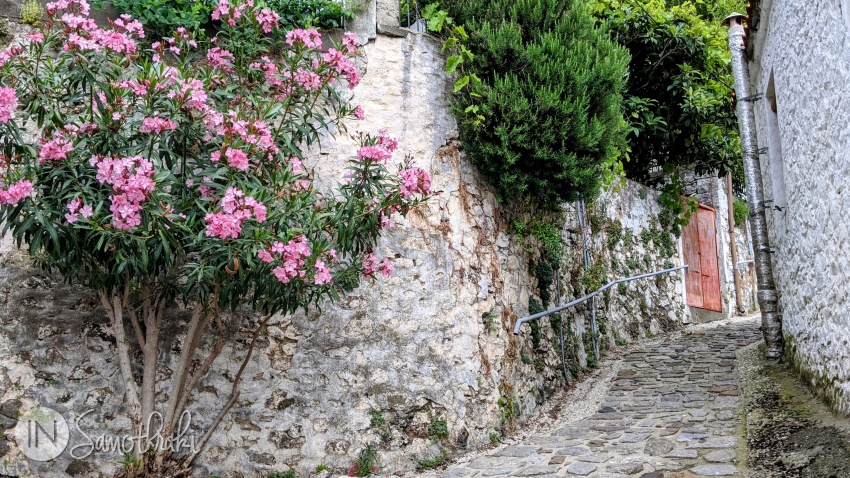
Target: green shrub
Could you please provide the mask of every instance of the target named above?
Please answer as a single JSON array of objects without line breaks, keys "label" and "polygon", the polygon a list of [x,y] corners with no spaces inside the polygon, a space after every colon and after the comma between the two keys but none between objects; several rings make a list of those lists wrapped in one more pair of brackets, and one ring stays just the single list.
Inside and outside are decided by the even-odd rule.
[{"label": "green shrub", "polygon": [[418,461],[418,469],[426,469],[435,468],[445,464],[448,460],[448,456],[443,452],[435,457],[429,459],[425,459]]},{"label": "green shrub", "polygon": [[739,227],[745,224],[749,216],[749,207],[747,203],[741,199],[735,198],[733,204],[733,213],[734,221],[735,225]]},{"label": "green shrub", "polygon": [[358,454],[358,459],[354,466],[353,465],[349,471],[349,476],[363,477],[367,477],[377,470],[377,451],[374,445],[370,443],[365,446]]},{"label": "green shrub", "polygon": [[[596,16],[608,25],[621,45],[629,50],[631,56],[625,105],[625,116],[629,122],[629,136],[630,160],[624,163],[627,176],[644,182],[651,183],[677,173],[679,169],[694,170],[699,174],[717,170],[721,175],[733,171],[737,182],[743,180],[737,117],[731,103],[733,80],[730,68],[726,29],[719,20],[732,11],[741,11],[745,3],[739,0],[706,1],[700,0],[594,0]],[[659,166],[665,174],[655,175]]]},{"label": "green shrub", "polygon": [[37,26],[41,23],[45,10],[36,0],[25,0],[21,5],[20,19],[22,23]]},{"label": "green shrub", "polygon": [[378,409],[371,409],[369,413],[370,415],[370,423],[372,427],[375,427],[383,425],[386,423],[382,410]]},{"label": "green shrub", "polygon": [[464,59],[465,73],[472,73],[478,79],[457,95],[455,109],[459,121],[461,138],[469,159],[490,179],[502,200],[524,197],[543,207],[561,202],[595,197],[604,178],[605,164],[620,155],[618,149],[624,138],[624,123],[620,110],[629,58],[627,52],[611,40],[606,29],[594,22],[585,0],[449,0],[445,6],[457,25],[463,25],[469,36],[465,43],[474,56],[470,61]]},{"label": "green shrub", "polygon": [[442,439],[447,438],[449,434],[446,420],[443,418],[436,418],[431,420],[428,428],[428,432],[430,437],[436,439]]},{"label": "green shrub", "polygon": [[344,7],[342,1],[328,0],[264,0],[268,7],[279,14],[281,26],[285,29],[312,27],[322,29],[333,29],[342,27],[345,20],[353,19],[354,15],[352,10]]},{"label": "green shrub", "polygon": [[[153,37],[158,38],[171,35],[178,27],[184,27],[193,30],[210,21],[210,16],[214,7],[218,2],[214,0],[112,0],[112,4],[119,12],[129,14],[144,24],[146,28]],[[94,2],[95,8],[102,8],[103,1]]]},{"label": "green shrub", "polygon": [[268,473],[267,478],[299,478],[299,476],[294,469],[291,468],[285,472],[272,472]]}]

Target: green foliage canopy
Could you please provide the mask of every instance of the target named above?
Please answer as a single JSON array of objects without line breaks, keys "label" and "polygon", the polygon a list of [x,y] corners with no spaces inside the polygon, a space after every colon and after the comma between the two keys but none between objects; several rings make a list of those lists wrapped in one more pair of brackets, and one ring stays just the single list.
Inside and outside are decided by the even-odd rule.
[{"label": "green foliage canopy", "polygon": [[540,206],[551,206],[560,202],[593,197],[598,193],[608,167],[618,159],[625,135],[621,106],[629,57],[627,51],[611,40],[607,30],[594,20],[586,0],[451,0],[444,6],[457,24],[463,26],[469,35],[464,44],[471,54],[464,60],[465,73],[470,73],[474,80],[456,96],[455,106],[462,141],[469,158],[492,182],[502,200],[523,198]]},{"label": "green foliage canopy", "polygon": [[[112,0],[112,4],[119,12],[129,14],[143,23],[154,39],[171,36],[178,27],[184,27],[190,30],[198,28],[208,23],[213,8],[218,4],[218,0]],[[354,18],[351,9],[345,7],[341,0],[257,0],[256,3],[260,6],[269,8],[280,15],[280,27],[286,30],[297,28],[311,28],[329,29],[342,28],[344,20]],[[95,2],[95,8],[101,8],[103,1]]]},{"label": "green foliage canopy", "polygon": [[628,139],[630,154],[624,168],[628,176],[644,182],[652,182],[651,173],[659,168],[668,175],[683,169],[690,169],[700,174],[713,171],[723,174],[733,170],[741,181],[740,150],[736,116],[731,101],[734,84],[729,63],[726,29],[719,23],[725,14],[738,6],[735,0],[717,2],[661,0],[597,0],[595,15],[609,26],[617,39],[632,54],[624,112],[630,124]]}]

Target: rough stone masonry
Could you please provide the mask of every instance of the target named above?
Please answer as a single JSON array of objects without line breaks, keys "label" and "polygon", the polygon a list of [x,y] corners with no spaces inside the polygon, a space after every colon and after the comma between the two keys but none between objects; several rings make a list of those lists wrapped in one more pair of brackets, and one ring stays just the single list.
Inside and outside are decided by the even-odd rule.
[{"label": "rough stone masonry", "polygon": [[[508,332],[515,319],[528,313],[529,298],[538,293],[537,281],[528,271],[534,248],[509,233],[509,226],[491,191],[464,158],[456,142],[457,131],[449,103],[449,86],[439,45],[426,36],[412,34],[400,39],[381,35],[361,47],[362,84],[352,94],[368,115],[365,121],[348,123],[348,133],[385,128],[400,140],[400,152],[413,154],[414,164],[430,172],[439,195],[418,215],[412,214],[381,241],[379,254],[395,258],[395,276],[365,284],[340,301],[304,315],[278,318],[249,366],[240,399],[198,459],[197,476],[255,477],[294,467],[304,476],[321,464],[340,472],[348,470],[366,444],[375,444],[382,472],[413,468],[418,460],[470,449],[490,442],[492,434],[506,433],[562,385],[556,338],[548,321],[542,321],[540,346],[534,347],[527,329],[517,338]],[[69,419],[90,409],[94,411],[81,425],[93,435],[126,433],[129,424],[123,412],[123,393],[105,317],[92,294],[32,269],[24,253],[6,243],[0,265],[0,410],[5,428],[12,427],[20,411],[39,404],[56,409]],[[591,241],[598,261],[630,263],[630,271],[643,272],[680,260],[676,242],[665,254],[648,234],[658,209],[655,193],[630,183],[617,192],[606,193],[599,210],[604,218]],[[609,339],[634,340],[676,327],[688,319],[681,274],[613,290],[609,305],[599,300]],[[10,439],[2,439],[0,453],[9,464],[20,465],[24,477],[107,476],[119,468],[120,453],[97,453],[86,460],[74,460],[66,453],[48,463],[26,462]],[[246,348],[248,330],[240,330],[202,385],[190,408],[195,424],[207,426],[221,405]],[[336,140],[329,138],[306,164],[317,177],[341,178],[343,160],[356,154],[355,144],[342,132]],[[585,345],[586,312],[577,311],[566,333],[577,358],[576,373],[587,364]],[[635,241],[612,255],[603,252],[607,240],[604,224],[618,221]],[[175,360],[182,344],[181,329],[175,325],[166,334],[173,342],[163,349],[164,361]],[[577,225],[570,209],[564,235],[575,246]],[[564,295],[569,297],[578,278],[564,274]],[[158,373],[167,382],[172,370],[164,366]],[[609,278],[620,272],[609,266]]]}]

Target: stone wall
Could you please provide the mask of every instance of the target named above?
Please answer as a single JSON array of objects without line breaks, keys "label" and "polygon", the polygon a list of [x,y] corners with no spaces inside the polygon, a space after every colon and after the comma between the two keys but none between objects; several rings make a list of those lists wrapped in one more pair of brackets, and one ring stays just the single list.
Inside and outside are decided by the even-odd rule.
[{"label": "stone wall", "polygon": [[754,57],[750,66],[753,93],[766,93],[766,99],[755,102],[759,147],[770,148],[761,157],[765,198],[776,200],[767,212],[769,236],[777,251],[773,257],[774,272],[780,296],[787,353],[814,390],[842,412],[850,414],[850,322],[847,318],[850,294],[846,271],[850,270],[850,166],[850,63],[850,9],[848,3],[831,0],[796,1],[773,0],[761,2],[761,18],[752,35]]},{"label": "stone wall", "polygon": [[[304,314],[276,319],[249,365],[240,398],[197,461],[197,476],[257,477],[294,467],[305,477],[321,463],[336,472],[345,472],[369,443],[377,448],[381,472],[412,469],[418,461],[486,445],[493,437],[510,432],[563,384],[558,342],[550,319],[539,321],[539,336],[526,325],[518,337],[510,333],[515,319],[527,315],[531,297],[540,295],[537,279],[528,267],[539,258],[534,240],[511,235],[509,222],[486,184],[465,159],[456,141],[457,129],[449,105],[450,82],[444,75],[440,45],[423,34],[398,38],[379,35],[361,48],[362,84],[353,91],[354,101],[365,109],[366,120],[347,124],[349,133],[387,128],[418,166],[429,171],[439,195],[388,233],[376,252],[395,259],[395,275],[364,284],[338,302]],[[91,435],[126,433],[128,427],[112,340],[93,294],[33,270],[23,252],[5,245],[0,274],[0,417],[8,429],[21,411],[37,405],[52,407],[68,418],[94,409],[81,426]],[[655,192],[628,182],[590,206],[585,221],[589,230],[592,265],[589,273],[582,270],[580,231],[575,209],[567,206],[564,236],[568,248],[560,269],[564,301],[608,280],[680,264],[678,241],[659,229],[654,219],[659,211]],[[617,287],[595,302],[603,350],[677,327],[689,319],[684,303],[682,275],[677,273]],[[190,405],[194,424],[207,426],[228,396],[229,384],[244,354],[251,329],[238,330]],[[50,463],[26,462],[11,439],[2,439],[0,453],[26,477],[107,476],[119,468],[120,453],[99,453],[86,460],[74,460],[66,453]],[[580,307],[564,315],[571,380],[594,363],[589,359],[588,308]],[[336,140],[329,136],[306,164],[316,177],[341,178],[343,160],[355,155],[356,144],[343,133]],[[181,346],[181,329],[175,324],[164,335],[172,341],[164,347],[161,360],[172,364]],[[72,446],[82,440],[72,433]]]}]

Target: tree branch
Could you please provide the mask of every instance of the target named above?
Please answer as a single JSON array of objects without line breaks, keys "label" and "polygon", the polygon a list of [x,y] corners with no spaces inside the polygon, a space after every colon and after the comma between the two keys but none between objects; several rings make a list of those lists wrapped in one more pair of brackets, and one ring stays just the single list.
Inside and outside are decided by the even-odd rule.
[{"label": "tree branch", "polygon": [[211,314],[207,313],[203,303],[199,303],[195,306],[190,323],[188,327],[184,345],[175,372],[176,374],[172,383],[172,390],[166,406],[164,422],[165,426],[164,431],[164,436],[170,436],[174,423],[179,415],[177,412],[177,405],[180,401],[185,385],[186,378],[194,357],[199,342],[203,332],[210,320]]},{"label": "tree branch", "polygon": [[254,333],[249,347],[245,357],[234,379],[231,392],[231,396],[218,415],[212,423],[205,434],[200,439],[195,450],[188,458],[185,462],[187,466],[190,465],[203,448],[224,417],[234,405],[239,395],[238,387],[241,382],[242,376],[247,365],[250,360],[258,338],[262,330],[265,329],[273,314],[269,314],[259,323]]},{"label": "tree branch", "polygon": [[[123,322],[123,310],[126,300],[121,298],[119,293],[113,293],[111,298],[106,290],[102,289],[98,293],[101,303],[111,320],[113,336],[116,340],[116,346],[121,374],[124,382],[125,392],[129,416],[134,423],[134,427],[138,432],[141,425],[140,405],[139,396],[136,383],[132,373],[129,344]],[[139,458],[140,451],[137,445],[134,451],[134,458]]]},{"label": "tree branch", "polygon": [[[207,373],[211,366],[220,354],[223,349],[226,342],[225,330],[221,320],[219,311],[216,311],[215,316],[216,325],[219,333],[219,337],[213,349],[202,365],[191,375],[183,391],[180,399],[177,405],[176,409],[182,412],[189,397],[197,384]],[[180,416],[175,411],[175,417]]]}]

